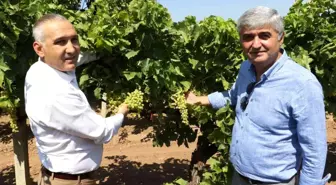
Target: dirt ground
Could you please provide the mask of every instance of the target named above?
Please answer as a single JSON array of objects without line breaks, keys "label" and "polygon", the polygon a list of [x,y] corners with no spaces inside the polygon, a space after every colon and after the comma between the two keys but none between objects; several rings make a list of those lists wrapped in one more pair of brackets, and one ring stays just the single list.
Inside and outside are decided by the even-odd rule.
[{"label": "dirt ground", "polygon": [[[112,141],[104,146],[104,151],[102,164],[98,172],[99,183],[103,185],[160,185],[166,182],[171,182],[178,177],[187,178],[189,164],[192,151],[195,149],[195,143],[191,143],[189,148],[182,146],[178,147],[176,143],[172,143],[172,146],[159,148],[152,147],[152,142],[145,139],[147,134],[151,132],[151,126],[144,124],[141,130],[137,129],[141,123],[132,121],[128,123],[119,130],[118,136],[115,136]],[[15,184],[15,177],[13,163],[13,152],[10,128],[8,127],[8,116],[0,116],[0,185],[10,185]],[[336,185],[336,123],[328,116],[327,126],[328,130],[328,137],[329,149],[326,167],[326,172],[333,174],[332,181],[327,185]],[[40,164],[34,139],[31,134],[29,142],[29,155],[30,173],[33,181],[36,182],[39,171]]]}]

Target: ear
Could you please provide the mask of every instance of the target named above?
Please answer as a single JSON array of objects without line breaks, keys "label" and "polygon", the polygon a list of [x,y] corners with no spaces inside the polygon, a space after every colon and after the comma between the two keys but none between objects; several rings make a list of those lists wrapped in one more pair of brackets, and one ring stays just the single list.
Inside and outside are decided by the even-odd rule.
[{"label": "ear", "polygon": [[45,54],[44,53],[43,44],[40,42],[36,41],[33,43],[33,47],[37,55],[41,58],[43,58]]},{"label": "ear", "polygon": [[278,39],[280,43],[280,45],[282,45],[284,41],[285,32],[284,32],[280,35],[278,35]]}]

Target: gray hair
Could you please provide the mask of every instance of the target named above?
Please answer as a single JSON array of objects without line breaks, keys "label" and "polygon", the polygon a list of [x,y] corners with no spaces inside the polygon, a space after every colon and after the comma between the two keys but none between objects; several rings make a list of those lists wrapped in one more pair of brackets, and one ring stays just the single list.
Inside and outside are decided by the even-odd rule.
[{"label": "gray hair", "polygon": [[243,28],[252,29],[260,28],[266,26],[271,26],[279,35],[278,34],[278,39],[280,40],[283,34],[284,30],[284,26],[283,19],[280,15],[277,10],[271,8],[260,6],[253,8],[246,11],[238,20],[237,27],[239,33]]},{"label": "gray hair", "polygon": [[52,13],[51,13],[43,16],[36,21],[33,27],[33,36],[35,40],[35,41],[42,42],[44,41],[44,35],[42,27],[43,24],[50,21],[58,20],[65,21],[69,21],[63,16],[58,14]]}]

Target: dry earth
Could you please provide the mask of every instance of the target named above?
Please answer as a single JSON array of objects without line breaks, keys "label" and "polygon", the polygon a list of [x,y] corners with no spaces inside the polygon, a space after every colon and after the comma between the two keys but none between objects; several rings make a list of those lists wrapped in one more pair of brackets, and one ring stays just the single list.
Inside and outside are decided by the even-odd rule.
[{"label": "dry earth", "polygon": [[[189,148],[183,146],[179,147],[176,143],[172,143],[172,146],[159,148],[152,147],[151,141],[145,139],[147,134],[151,132],[151,127],[145,123],[133,121],[128,123],[120,129],[118,135],[109,143],[104,146],[103,160],[100,168],[98,174],[100,184],[105,185],[160,185],[166,182],[170,182],[179,177],[187,178],[189,164],[192,151],[195,149],[195,143],[192,143]],[[0,185],[10,185],[15,184],[15,177],[13,165],[13,152],[11,134],[8,124],[8,116],[0,116]],[[328,130],[328,139],[329,149],[327,162],[325,171],[333,174],[332,181],[327,185],[336,185],[336,123],[328,116],[327,126]],[[30,134],[29,147],[29,152],[30,174],[35,183],[39,172],[40,164],[34,139]]]}]

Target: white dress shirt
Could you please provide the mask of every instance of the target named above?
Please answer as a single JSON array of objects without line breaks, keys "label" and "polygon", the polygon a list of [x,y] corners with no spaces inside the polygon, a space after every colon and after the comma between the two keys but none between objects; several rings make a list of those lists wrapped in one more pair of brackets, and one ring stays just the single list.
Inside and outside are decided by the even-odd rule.
[{"label": "white dress shirt", "polygon": [[[27,73],[25,81],[25,96],[26,112],[30,121],[31,130],[35,136],[40,159],[44,167],[53,172],[60,172],[72,174],[78,174],[92,171],[98,168],[102,160],[103,144],[109,142],[114,134],[116,134],[122,123],[124,118],[124,114],[117,114],[111,117],[104,118],[94,112],[91,108],[83,92],[79,89],[75,74],[75,71],[69,72],[62,72],[55,69],[40,60],[31,66]],[[80,56],[78,66],[90,58]]]}]

